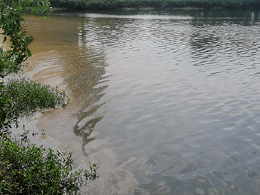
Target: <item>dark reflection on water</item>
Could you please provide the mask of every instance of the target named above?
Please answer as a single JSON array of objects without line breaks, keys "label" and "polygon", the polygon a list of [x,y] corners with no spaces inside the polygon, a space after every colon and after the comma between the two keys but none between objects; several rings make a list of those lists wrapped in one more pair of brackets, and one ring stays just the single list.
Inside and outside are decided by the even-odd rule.
[{"label": "dark reflection on water", "polygon": [[77,18],[77,46],[74,53],[67,58],[65,80],[74,100],[71,113],[63,117],[64,122],[70,117],[76,116],[77,120],[67,126],[65,131],[72,131],[78,136],[82,137],[82,152],[99,165],[100,177],[94,184],[95,188],[90,189],[90,194],[208,194],[212,195],[223,194],[260,194],[260,171],[259,105],[260,93],[259,85],[260,61],[260,30],[259,11],[195,10],[176,10],[171,12],[139,11],[130,12],[66,14]]},{"label": "dark reflection on water", "polygon": [[[82,137],[82,147],[84,152],[84,146],[89,142],[94,140],[94,138],[89,138],[97,122],[98,122],[102,119],[102,115],[100,116],[92,116],[96,111],[99,108],[105,103],[101,103],[95,104],[97,102],[104,96],[103,92],[107,87],[103,80],[103,76],[105,72],[105,66],[104,57],[102,51],[93,51],[90,49],[85,49],[83,44],[82,46],[79,46],[79,51],[75,51],[77,57],[74,56],[70,62],[71,66],[67,70],[65,82],[70,90],[71,90],[74,110],[71,114],[75,114],[78,120],[73,128],[74,133],[78,137]],[[82,44],[78,40],[78,45]],[[84,34],[82,36],[84,39]]]},{"label": "dark reflection on water", "polygon": [[65,80],[64,80],[72,95],[72,106],[74,110],[71,114],[77,116],[77,121],[74,127],[73,126],[73,131],[77,137],[82,137],[82,148],[85,155],[87,154],[85,151],[85,145],[90,142],[94,140],[94,138],[89,138],[97,122],[99,122],[103,117],[102,115],[98,116],[93,116],[93,113],[105,103],[94,104],[104,96],[103,90],[107,88],[107,86],[103,79],[103,76],[105,72],[105,67],[104,56],[102,46],[99,46],[95,48],[87,48],[81,40],[85,38],[85,33],[80,30],[84,24],[83,22],[78,24],[78,48],[75,49],[70,56],[67,56],[68,60],[66,69]]}]

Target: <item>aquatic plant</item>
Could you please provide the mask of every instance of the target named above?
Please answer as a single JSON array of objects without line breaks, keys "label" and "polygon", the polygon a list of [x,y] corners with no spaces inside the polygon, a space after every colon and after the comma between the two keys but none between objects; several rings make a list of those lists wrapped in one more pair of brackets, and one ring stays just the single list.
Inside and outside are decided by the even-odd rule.
[{"label": "aquatic plant", "polygon": [[51,86],[47,85],[42,85],[38,83],[33,82],[28,79],[24,78],[17,80],[13,79],[6,82],[3,89],[2,88],[2,93],[3,95],[7,95],[11,98],[13,106],[14,109],[18,110],[22,114],[26,114],[37,111],[42,111],[49,108],[54,108],[57,106],[62,106],[62,107],[66,106],[65,102],[65,92],[60,93],[55,89],[49,87]]},{"label": "aquatic plant", "polygon": [[58,106],[64,107],[66,106],[65,101],[65,92],[61,93],[58,92],[57,89],[52,89],[47,85],[42,85],[38,83],[33,82],[25,78],[20,79],[13,79],[9,80],[3,84],[2,88],[0,91],[1,96],[10,98],[6,103],[7,108],[5,112],[6,116],[6,120],[4,122],[10,125],[5,127],[3,126],[0,132],[0,136],[8,128],[9,128],[11,123],[14,122],[17,124],[17,119],[19,116],[28,115],[33,113],[37,111],[43,111],[50,108],[60,107]]}]

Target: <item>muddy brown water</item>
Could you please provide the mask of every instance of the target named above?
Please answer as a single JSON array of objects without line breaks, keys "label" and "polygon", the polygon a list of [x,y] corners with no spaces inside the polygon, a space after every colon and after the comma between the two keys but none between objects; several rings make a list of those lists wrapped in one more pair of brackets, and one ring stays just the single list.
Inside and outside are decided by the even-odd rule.
[{"label": "muddy brown water", "polygon": [[26,74],[35,81],[65,90],[71,101],[67,108],[54,110],[39,114],[30,119],[21,120],[31,129],[45,130],[46,136],[40,141],[60,149],[73,152],[77,167],[86,167],[95,162],[98,166],[99,178],[83,190],[83,194],[162,194],[191,195],[204,194],[215,195],[244,194],[255,195],[260,194],[260,102],[260,90],[259,86],[260,72],[260,20],[258,11],[231,11],[215,10],[211,11],[195,10],[177,10],[170,12],[138,11],[99,13],[75,13],[63,12],[55,13],[46,20],[40,17],[25,16],[28,34],[34,36],[35,40],[31,47],[33,56],[28,62]]}]

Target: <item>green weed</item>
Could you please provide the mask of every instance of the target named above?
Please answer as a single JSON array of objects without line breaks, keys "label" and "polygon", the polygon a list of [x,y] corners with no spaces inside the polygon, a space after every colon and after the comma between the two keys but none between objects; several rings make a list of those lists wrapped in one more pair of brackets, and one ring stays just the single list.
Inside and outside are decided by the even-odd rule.
[{"label": "green weed", "polygon": [[[33,144],[29,143],[27,139],[21,139],[20,141],[4,136],[0,138],[0,194],[26,194],[30,195],[35,194],[42,194],[46,195],[51,194],[80,194],[80,187],[86,184],[86,180],[94,180],[97,176],[96,171],[97,167],[94,163],[90,168],[90,171],[83,170],[73,171],[72,166],[73,161],[71,155],[50,149],[46,149],[41,146],[39,147]],[[25,132],[26,135],[29,132]]]},{"label": "green weed", "polygon": [[[0,121],[0,127],[3,127],[2,131],[10,127],[11,122],[15,122],[17,125],[17,118],[24,115],[28,115],[33,113],[37,111],[43,111],[47,109],[58,107],[66,107],[65,98],[65,93],[59,93],[56,89],[52,89],[47,85],[43,85],[36,83],[24,78],[21,79],[15,79],[5,82],[0,90],[1,97],[4,97],[6,100],[2,102],[3,103],[2,108],[5,111],[2,113],[6,114],[4,121]],[[1,103],[1,98],[0,102]]]}]

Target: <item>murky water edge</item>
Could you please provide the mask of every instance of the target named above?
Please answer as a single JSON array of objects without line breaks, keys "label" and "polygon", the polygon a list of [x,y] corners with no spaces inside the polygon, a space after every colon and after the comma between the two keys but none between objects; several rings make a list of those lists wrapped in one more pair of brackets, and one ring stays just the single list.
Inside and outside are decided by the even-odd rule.
[{"label": "murky water edge", "polygon": [[44,129],[46,133],[45,143],[51,143],[58,148],[73,152],[77,160],[77,167],[86,167],[93,163],[98,163],[100,178],[89,186],[85,194],[237,194],[259,194],[260,152],[259,126],[260,116],[259,111],[260,33],[259,12],[239,11],[227,11],[177,10],[173,12],[156,12],[92,13],[55,13],[47,19],[25,16],[28,34],[36,38],[31,47],[33,56],[28,62],[28,67],[25,73],[35,81],[65,90],[71,101],[67,108],[49,111],[27,123],[28,127]]}]

